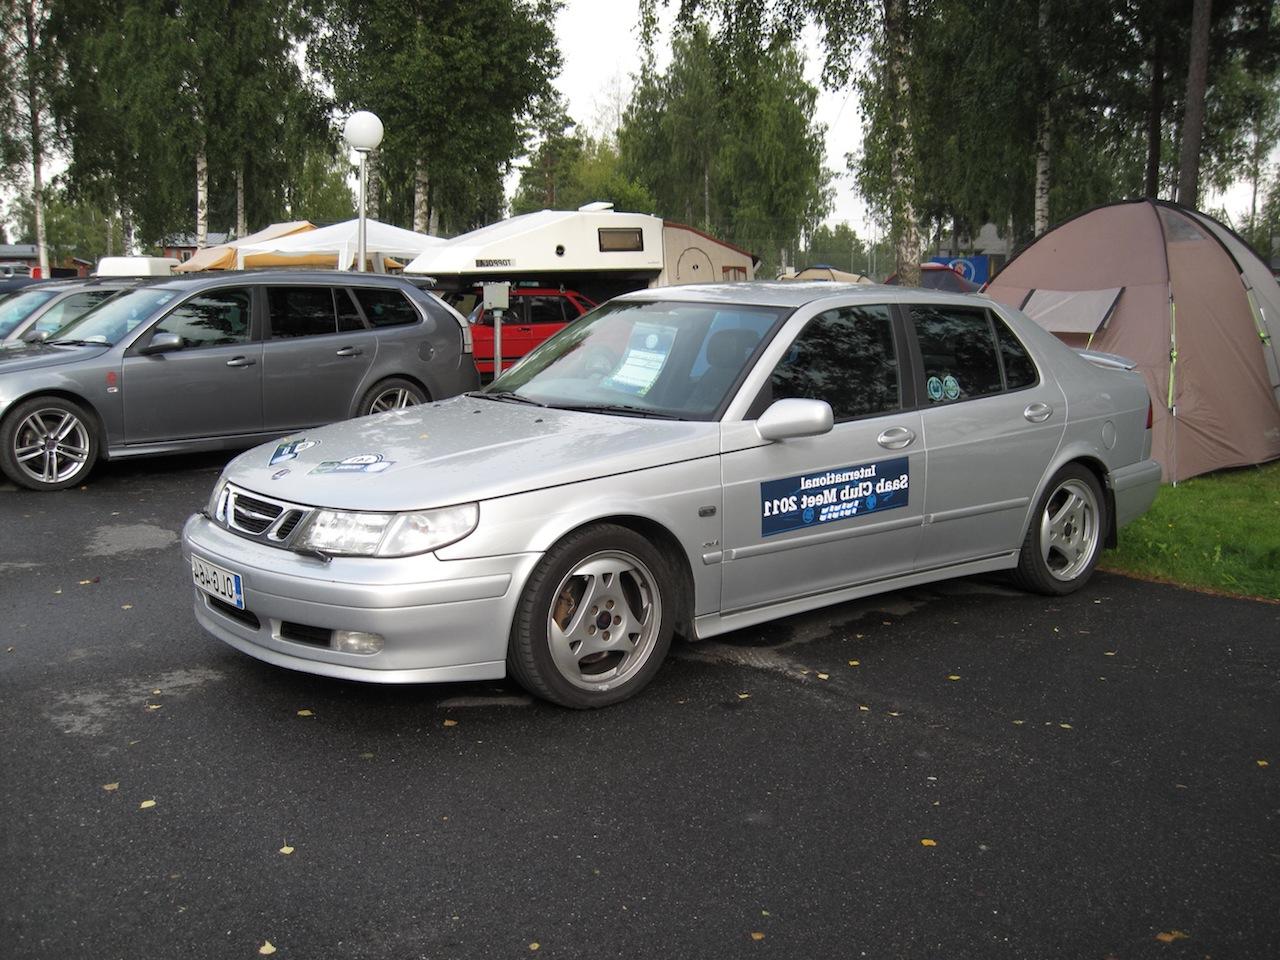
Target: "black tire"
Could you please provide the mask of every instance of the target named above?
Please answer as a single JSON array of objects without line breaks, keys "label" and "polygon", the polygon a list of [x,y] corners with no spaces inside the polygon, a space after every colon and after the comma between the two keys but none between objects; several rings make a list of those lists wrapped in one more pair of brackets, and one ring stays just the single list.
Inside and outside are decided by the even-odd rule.
[{"label": "black tire", "polygon": [[670,647],[680,594],[667,557],[647,539],[625,527],[601,522],[572,533],[549,550],[532,573],[516,610],[507,655],[508,673],[530,693],[557,704],[576,709],[598,708],[625,700],[643,689],[656,675]]},{"label": "black tire", "polygon": [[59,397],[34,397],[16,405],[0,425],[0,469],[15,484],[37,491],[57,491],[78,484],[87,477],[98,457],[100,444],[95,419],[76,403]]},{"label": "black tire", "polygon": [[365,416],[390,410],[425,403],[428,398],[424,390],[416,384],[403,378],[389,378],[377,383],[364,394],[359,404],[357,416]]},{"label": "black tire", "polygon": [[1014,575],[1015,582],[1023,589],[1047,595],[1060,596],[1076,592],[1088,582],[1104,547],[1108,527],[1107,502],[1096,476],[1084,466],[1072,463],[1065,466],[1052,478],[1033,513]]}]

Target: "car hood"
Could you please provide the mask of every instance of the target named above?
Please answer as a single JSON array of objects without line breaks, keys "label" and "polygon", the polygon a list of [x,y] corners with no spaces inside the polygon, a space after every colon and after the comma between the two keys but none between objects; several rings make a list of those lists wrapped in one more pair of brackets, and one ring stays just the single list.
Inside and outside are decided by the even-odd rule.
[{"label": "car hood", "polygon": [[28,343],[21,341],[5,341],[0,344],[0,375],[41,368],[50,367],[100,356],[111,348],[107,345],[97,346],[54,346],[38,343]]},{"label": "car hood", "polygon": [[713,455],[718,451],[719,427],[713,422],[670,421],[540,408],[477,398],[458,398],[298,432],[244,453],[231,462],[224,476],[252,491],[299,504],[370,511],[411,510],[482,500]]}]

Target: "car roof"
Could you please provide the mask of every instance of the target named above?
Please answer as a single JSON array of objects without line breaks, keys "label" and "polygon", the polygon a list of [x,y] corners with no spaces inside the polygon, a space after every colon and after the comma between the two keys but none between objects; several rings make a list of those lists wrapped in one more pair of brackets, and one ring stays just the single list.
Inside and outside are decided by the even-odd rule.
[{"label": "car roof", "polygon": [[330,270],[283,270],[276,269],[248,271],[211,271],[207,274],[162,278],[154,286],[165,289],[196,290],[213,287],[263,282],[316,284],[321,283],[368,286],[376,285],[389,286],[401,289],[408,287],[416,289],[412,283],[402,277],[383,274]]},{"label": "car roof", "polygon": [[738,281],[722,284],[697,284],[645,289],[625,294],[616,299],[631,301],[660,301],[703,302],[778,307],[795,309],[810,304],[830,300],[846,304],[851,301],[868,304],[898,302],[972,303],[976,301],[991,304],[989,298],[946,291],[871,284],[843,283],[824,281]]}]

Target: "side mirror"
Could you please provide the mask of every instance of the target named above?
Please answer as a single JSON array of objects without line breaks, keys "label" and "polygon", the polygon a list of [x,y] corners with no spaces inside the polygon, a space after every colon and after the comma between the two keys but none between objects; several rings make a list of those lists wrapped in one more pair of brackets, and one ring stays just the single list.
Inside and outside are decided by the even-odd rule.
[{"label": "side mirror", "polygon": [[183,349],[183,341],[179,334],[168,332],[160,332],[155,334],[147,344],[139,348],[139,353],[146,355],[151,355],[177,351]]},{"label": "side mirror", "polygon": [[53,331],[46,329],[29,332],[22,336],[22,340],[29,343],[40,343],[44,342],[50,338]]},{"label": "side mirror", "polygon": [[829,432],[833,425],[833,411],[826,401],[796,398],[777,400],[761,415],[756,424],[757,433],[764,439],[773,441],[820,435]]}]

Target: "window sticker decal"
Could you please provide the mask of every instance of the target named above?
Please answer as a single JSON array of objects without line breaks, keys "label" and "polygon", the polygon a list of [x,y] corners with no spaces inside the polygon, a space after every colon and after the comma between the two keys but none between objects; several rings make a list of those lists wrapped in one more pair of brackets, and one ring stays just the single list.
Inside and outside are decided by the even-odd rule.
[{"label": "window sticker decal", "polygon": [[641,322],[634,325],[626,353],[619,367],[601,384],[607,387],[639,396],[645,396],[655,383],[665,364],[672,348],[677,331],[677,327]]},{"label": "window sticker decal", "polygon": [[909,459],[904,457],[768,481],[760,484],[762,536],[766,537],[795,530],[906,506],[909,500]]},{"label": "window sticker decal", "polygon": [[942,400],[944,389],[942,380],[936,376],[930,376],[927,381],[927,390],[930,400],[935,401]]},{"label": "window sticker decal", "polygon": [[294,459],[302,452],[318,445],[321,441],[300,439],[298,440],[281,442],[276,448],[267,465],[272,465]]},{"label": "window sticker decal", "polygon": [[944,396],[949,400],[953,400],[958,399],[961,393],[961,389],[955,377],[949,374],[942,381]]},{"label": "window sticker decal", "polygon": [[381,454],[367,454],[348,457],[339,461],[323,461],[310,471],[310,474],[331,474],[380,473],[394,465],[395,461],[386,461]]}]

